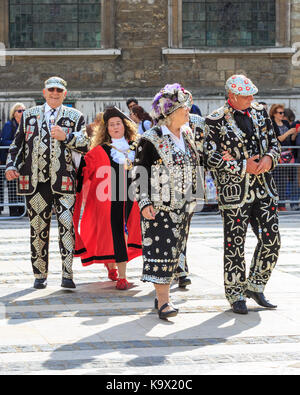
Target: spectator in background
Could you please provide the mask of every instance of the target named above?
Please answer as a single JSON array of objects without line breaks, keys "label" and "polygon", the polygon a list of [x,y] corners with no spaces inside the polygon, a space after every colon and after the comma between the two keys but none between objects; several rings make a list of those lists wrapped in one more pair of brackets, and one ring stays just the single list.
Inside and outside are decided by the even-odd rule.
[{"label": "spectator in background", "polygon": [[131,108],[130,116],[133,121],[138,125],[138,134],[141,135],[147,130],[151,128],[153,124],[153,122],[151,116],[140,106],[136,105]]},{"label": "spectator in background", "polygon": [[285,115],[284,105],[280,104],[273,104],[270,109],[270,113],[269,114],[271,119],[273,123],[274,130],[281,145],[282,146],[291,146],[296,139],[297,133],[296,128],[290,128],[290,125],[288,121],[284,119]]},{"label": "spectator in background", "polygon": [[[0,146],[10,146],[14,139],[15,135],[20,123],[23,113],[25,110],[25,105],[22,103],[16,103],[11,107],[10,111],[9,120],[4,126],[1,135],[0,142]],[[17,195],[16,182],[15,180],[7,182],[8,188],[8,200],[10,204],[17,203],[24,203],[24,198]],[[21,216],[24,212],[24,207],[18,206],[10,206],[9,208],[10,216]],[[0,180],[0,203],[3,203],[4,191],[4,170],[1,169]],[[0,149],[0,161],[2,165],[5,165],[7,157],[8,150]]]},{"label": "spectator in background", "polygon": [[101,112],[97,114],[93,122],[87,125],[86,130],[88,137],[93,137],[94,134],[97,129],[103,121],[103,112]]},{"label": "spectator in background", "polygon": [[[2,206],[1,205],[2,204],[4,203],[4,176],[5,172],[3,167],[2,169],[1,166],[5,164],[5,163],[2,162],[2,150],[0,149],[0,214],[2,213],[4,207]],[[1,131],[0,133],[0,142],[1,140]]]},{"label": "spectator in background", "polygon": [[129,111],[130,113],[132,108],[132,107],[136,105],[138,105],[138,100],[134,98],[129,98],[126,102],[127,107]]},{"label": "spectator in background", "polygon": [[292,125],[294,122],[296,117],[294,112],[289,108],[285,108],[284,111],[284,117],[283,119],[288,122],[290,127],[292,128],[293,127]]},{"label": "spectator in background", "polygon": [[190,114],[195,114],[201,116],[202,116],[202,115],[201,111],[199,107],[193,103],[190,111]]},{"label": "spectator in background", "polygon": [[[300,120],[295,120],[292,125],[292,128],[296,128],[297,132],[298,132],[294,143],[296,147],[300,147],[300,132],[299,134],[300,128]],[[295,195],[295,200],[299,201],[300,195],[300,167],[298,167],[297,170],[297,179],[295,183],[296,192]],[[300,163],[300,148],[295,148],[293,151],[296,163]],[[299,204],[294,206],[294,209],[298,211],[300,210],[300,206]]]},{"label": "spectator in background", "polygon": [[[288,149],[284,149],[284,147],[288,147],[294,145],[297,137],[297,132],[296,128],[290,128],[290,125],[288,121],[284,120],[284,105],[280,104],[272,104],[269,114],[273,124],[274,130],[278,140],[281,144],[282,150],[280,163],[290,163],[294,161],[293,153]],[[278,188],[279,196],[280,201],[288,200],[287,189],[289,184],[291,185],[292,191],[290,199],[294,199],[293,195],[294,195],[295,184],[297,177],[297,172],[295,168],[288,166],[284,167],[278,167],[274,172],[274,177],[276,184]],[[279,211],[286,211],[285,203],[280,203],[278,207]],[[290,160],[286,160],[290,157]]]}]

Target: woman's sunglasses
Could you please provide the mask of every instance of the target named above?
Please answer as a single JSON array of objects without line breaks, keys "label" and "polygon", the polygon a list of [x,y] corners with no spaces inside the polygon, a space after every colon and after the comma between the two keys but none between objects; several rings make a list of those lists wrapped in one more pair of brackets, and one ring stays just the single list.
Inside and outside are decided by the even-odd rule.
[{"label": "woman's sunglasses", "polygon": [[26,110],[24,109],[18,109],[20,110],[16,110],[15,112],[22,113]]},{"label": "woman's sunglasses", "polygon": [[48,88],[49,93],[50,92],[54,92],[55,91],[59,93],[62,93],[64,90],[61,88]]},{"label": "woman's sunglasses", "polygon": [[285,113],[283,111],[279,112],[281,111],[277,111],[278,114],[283,115]]}]

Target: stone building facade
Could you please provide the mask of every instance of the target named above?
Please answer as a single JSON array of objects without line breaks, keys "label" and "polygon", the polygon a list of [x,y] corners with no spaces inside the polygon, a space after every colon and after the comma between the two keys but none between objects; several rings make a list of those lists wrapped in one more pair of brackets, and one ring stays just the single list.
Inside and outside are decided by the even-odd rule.
[{"label": "stone building facade", "polygon": [[[224,82],[232,73],[244,73],[255,82],[260,89],[258,99],[270,103],[277,102],[284,103],[300,116],[300,0],[274,0],[274,41],[272,45],[262,46],[252,45],[212,46],[186,47],[186,26],[194,35],[193,22],[183,25],[187,7],[195,7],[189,3],[198,3],[196,7],[211,7],[213,1],[198,0],[189,2],[185,0],[94,0],[94,7],[98,1],[101,8],[98,21],[101,38],[100,45],[91,48],[85,46],[84,38],[89,36],[82,34],[81,47],[66,48],[61,45],[48,48],[20,48],[14,41],[12,30],[16,31],[16,23],[26,23],[20,5],[25,4],[29,7],[31,0],[0,0],[0,42],[6,51],[0,51],[0,110],[1,126],[7,118],[10,105],[17,101],[22,101],[28,106],[42,101],[41,90],[45,79],[52,75],[59,75],[68,81],[68,101],[86,114],[88,122],[108,104],[114,103],[126,111],[126,98],[134,96],[140,99],[140,103],[148,110],[154,94],[166,83],[180,82],[193,93],[194,100],[205,115],[223,102],[224,94]],[[55,12],[50,16],[51,24],[55,24],[57,16],[56,44],[61,42],[59,36],[67,37],[58,24],[63,22],[61,13],[55,14],[60,4],[64,3],[67,11],[70,2],[53,0],[53,9],[43,8],[49,12]],[[252,0],[245,2],[230,2],[223,0],[214,3],[237,4],[247,3],[249,12]],[[73,14],[66,12],[63,17],[67,22],[74,19]],[[19,19],[11,20],[18,11]],[[33,39],[34,43],[38,42],[37,34]],[[256,5],[264,2],[253,1]],[[88,27],[88,23],[80,30]]]}]

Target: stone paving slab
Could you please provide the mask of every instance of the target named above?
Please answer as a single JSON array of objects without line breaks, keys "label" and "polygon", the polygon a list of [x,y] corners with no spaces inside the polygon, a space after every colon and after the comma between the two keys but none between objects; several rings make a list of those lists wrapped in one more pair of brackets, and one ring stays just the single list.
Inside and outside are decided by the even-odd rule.
[{"label": "stone paving slab", "polygon": [[[232,313],[224,297],[222,259],[222,231],[220,218],[215,216],[204,217],[194,216],[188,248],[188,257],[191,270],[192,286],[182,292],[175,283],[171,290],[172,300],[180,309],[180,314],[167,322],[159,320],[153,306],[153,285],[140,282],[142,263],[140,258],[135,259],[127,268],[132,288],[122,293],[115,289],[115,284],[107,280],[106,271],[101,264],[83,268],[77,258],[73,264],[77,288],[74,292],[60,289],[61,265],[58,251],[57,230],[53,220],[50,247],[50,271],[47,289],[37,291],[32,288],[33,281],[30,262],[28,219],[13,221],[0,221],[0,374],[100,374],[148,374],[151,367],[151,374],[239,374],[300,374],[300,259],[300,215],[281,217],[282,250],[279,261],[266,290],[266,296],[279,305],[276,311],[262,309],[252,301],[248,301],[249,315],[240,317]],[[246,247],[246,260],[250,263],[256,237],[250,231]]]}]

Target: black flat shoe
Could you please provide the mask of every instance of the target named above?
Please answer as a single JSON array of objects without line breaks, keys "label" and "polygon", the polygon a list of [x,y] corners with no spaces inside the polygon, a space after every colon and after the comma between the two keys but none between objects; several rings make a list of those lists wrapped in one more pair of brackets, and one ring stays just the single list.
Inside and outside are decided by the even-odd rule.
[{"label": "black flat shoe", "polygon": [[[159,318],[165,320],[171,317],[173,317],[177,316],[178,312],[178,310],[175,310],[169,303],[165,303],[159,310],[158,312]],[[169,306],[172,307],[172,310],[164,311],[163,310]]]},{"label": "black flat shoe", "polygon": [[[158,300],[156,297],[154,303],[154,307],[157,311],[158,309]],[[169,302],[169,303],[173,309],[177,311],[178,313],[179,309],[174,306],[172,302]]]},{"label": "black flat shoe", "polygon": [[186,276],[184,277],[179,277],[178,282],[179,289],[180,288],[186,288],[186,286],[191,284],[191,280],[187,277]]},{"label": "black flat shoe", "polygon": [[34,286],[32,286],[36,289],[45,289],[47,286],[47,279],[35,279]]},{"label": "black flat shoe", "polygon": [[61,287],[64,288],[71,289],[75,289],[76,287],[76,286],[72,279],[62,278],[62,280]]},{"label": "black flat shoe", "polygon": [[231,307],[232,307],[233,312],[237,314],[248,314],[248,310],[246,304],[247,303],[243,300],[241,300],[233,303]]},{"label": "black flat shoe", "polygon": [[264,294],[262,293],[255,292],[248,290],[247,289],[246,294],[247,298],[251,298],[259,305],[263,307],[270,308],[272,309],[277,308],[277,305],[273,305],[268,301],[265,298]]}]

